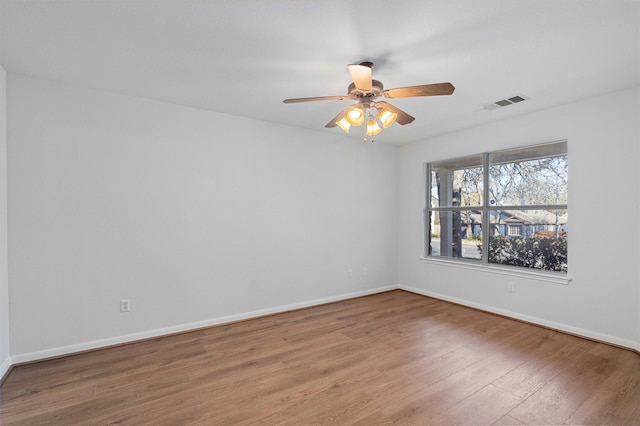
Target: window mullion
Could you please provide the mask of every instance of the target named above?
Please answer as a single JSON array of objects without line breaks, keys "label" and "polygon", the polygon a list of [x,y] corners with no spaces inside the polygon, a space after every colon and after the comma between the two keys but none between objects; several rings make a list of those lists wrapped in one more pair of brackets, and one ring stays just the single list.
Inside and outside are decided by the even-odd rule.
[{"label": "window mullion", "polygon": [[482,211],[482,263],[487,264],[489,257],[489,238],[491,223],[490,225],[489,204],[489,168],[490,164],[489,153],[483,153],[483,188]]},{"label": "window mullion", "polygon": [[423,231],[425,238],[423,239],[424,243],[423,252],[425,257],[431,254],[429,250],[431,243],[431,232],[432,234],[431,225],[431,184],[432,186],[431,177],[431,167],[430,163],[426,163],[424,168],[426,176],[425,175],[426,183],[425,203],[425,207],[423,210]]}]

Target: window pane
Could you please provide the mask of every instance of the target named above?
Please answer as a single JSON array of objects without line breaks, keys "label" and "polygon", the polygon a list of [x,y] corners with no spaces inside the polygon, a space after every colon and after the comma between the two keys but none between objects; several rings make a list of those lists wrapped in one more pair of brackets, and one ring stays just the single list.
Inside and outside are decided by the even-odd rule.
[{"label": "window pane", "polygon": [[432,207],[471,206],[482,206],[483,182],[483,177],[482,156],[474,156],[460,159],[441,162],[436,162],[431,164],[431,185],[430,194]]},{"label": "window pane", "polygon": [[428,245],[429,255],[453,258],[462,258],[472,260],[481,261],[481,252],[480,248],[482,244],[481,210],[448,211],[430,212],[430,233],[428,236]]},{"label": "window pane", "polygon": [[[490,155],[489,186],[489,203],[496,206],[509,205],[555,205],[567,203],[567,187],[568,165],[566,150],[566,143],[548,145],[521,150],[504,151]],[[532,157],[546,153],[547,150],[553,152],[554,156],[531,158]],[[564,147],[565,154],[557,153]],[[514,160],[517,155],[520,155],[520,159]]]},{"label": "window pane", "polygon": [[490,232],[488,260],[492,263],[567,272],[567,246],[568,216],[566,211],[560,210],[490,210]]}]

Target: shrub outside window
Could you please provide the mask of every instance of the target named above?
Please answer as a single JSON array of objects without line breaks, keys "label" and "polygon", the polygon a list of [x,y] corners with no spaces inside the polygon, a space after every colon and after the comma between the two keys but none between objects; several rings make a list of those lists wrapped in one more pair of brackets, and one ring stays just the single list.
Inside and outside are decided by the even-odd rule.
[{"label": "shrub outside window", "polygon": [[425,257],[456,259],[471,262],[514,266],[553,271],[567,272],[568,201],[568,164],[567,141],[481,154],[456,159],[426,163],[427,201],[425,211]]}]

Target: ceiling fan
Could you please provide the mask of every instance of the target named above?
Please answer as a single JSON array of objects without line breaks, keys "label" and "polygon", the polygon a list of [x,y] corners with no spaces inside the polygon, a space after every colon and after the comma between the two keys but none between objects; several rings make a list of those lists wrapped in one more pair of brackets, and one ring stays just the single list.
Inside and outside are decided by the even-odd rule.
[{"label": "ceiling fan", "polygon": [[285,99],[283,103],[293,103],[328,100],[354,100],[358,102],[345,108],[324,126],[330,128],[338,126],[348,133],[351,126],[360,126],[366,122],[366,136],[373,136],[379,134],[383,128],[387,128],[395,122],[401,125],[405,125],[415,121],[414,117],[385,101],[376,101],[380,96],[390,99],[425,96],[451,95],[455,89],[450,82],[404,87],[385,90],[381,82],[372,79],[372,69],[374,64],[370,62],[362,62],[358,64],[351,64],[347,66],[353,81],[348,87],[347,96],[327,96]]}]

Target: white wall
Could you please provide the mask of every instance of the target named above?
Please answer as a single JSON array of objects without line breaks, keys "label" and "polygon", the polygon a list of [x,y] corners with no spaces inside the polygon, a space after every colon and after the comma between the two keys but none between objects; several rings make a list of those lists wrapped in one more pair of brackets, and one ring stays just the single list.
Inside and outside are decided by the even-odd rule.
[{"label": "white wall", "polygon": [[[620,92],[439,137],[400,148],[377,143],[368,144],[322,131],[314,132],[9,74],[6,89],[9,246],[9,288],[0,275],[0,298],[3,359],[21,362],[104,345],[379,290],[400,282],[402,287],[640,349],[640,240],[628,236],[639,236],[639,89]],[[516,293],[507,293],[505,277],[435,265],[418,260],[422,252],[423,162],[568,138],[570,167],[570,285],[516,279]],[[120,298],[131,298],[132,312],[118,312]],[[7,262],[6,248],[3,255],[0,223],[0,262]],[[10,324],[10,359],[6,329]],[[9,294],[11,305],[10,318],[6,318]],[[353,269],[353,278],[347,278],[346,269]],[[0,211],[3,200],[0,180]]]},{"label": "white wall", "polygon": [[[397,284],[397,147],[381,144],[363,144],[357,139],[272,124],[9,74],[7,84],[9,223],[11,323],[11,354],[15,363],[126,340],[358,294],[366,293]],[[119,313],[120,298],[131,298],[131,313]],[[346,277],[348,268],[354,271],[352,279]]]},{"label": "white wall", "polygon": [[7,372],[11,364],[10,352],[9,311],[8,257],[7,226],[7,174],[6,111],[6,72],[0,65],[0,379]]},{"label": "white wall", "polygon": [[[639,244],[640,195],[638,191],[639,173],[639,92],[636,88],[572,104],[438,137],[403,147],[400,157],[399,285],[427,294],[506,314],[630,347],[640,348],[640,276],[637,263],[640,255]],[[424,206],[423,162],[450,158],[487,151],[553,141],[569,139],[569,273],[574,279],[569,285],[554,284],[519,278],[515,280],[516,292],[506,292],[506,282],[515,279],[486,272],[477,272],[427,263],[421,260],[423,241],[422,211]]]}]

